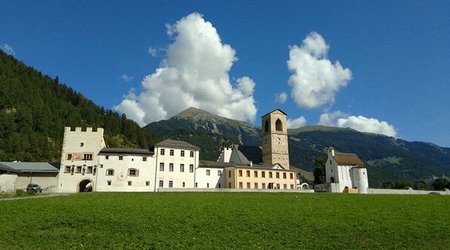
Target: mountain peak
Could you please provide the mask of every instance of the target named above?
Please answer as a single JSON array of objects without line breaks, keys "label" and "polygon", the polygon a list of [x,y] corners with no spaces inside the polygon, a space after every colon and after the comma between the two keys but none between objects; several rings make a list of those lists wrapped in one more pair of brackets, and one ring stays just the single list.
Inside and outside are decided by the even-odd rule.
[{"label": "mountain peak", "polygon": [[189,107],[176,115],[174,117],[183,119],[188,118],[198,118],[207,116],[211,117],[212,116],[217,116],[204,110],[193,107]]}]

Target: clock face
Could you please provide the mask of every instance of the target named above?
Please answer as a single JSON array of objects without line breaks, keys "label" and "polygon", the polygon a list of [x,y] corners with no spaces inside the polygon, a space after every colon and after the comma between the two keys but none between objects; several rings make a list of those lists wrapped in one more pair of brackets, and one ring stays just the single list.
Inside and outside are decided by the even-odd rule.
[{"label": "clock face", "polygon": [[276,135],[275,138],[275,142],[278,144],[284,144],[284,140],[282,136]]}]

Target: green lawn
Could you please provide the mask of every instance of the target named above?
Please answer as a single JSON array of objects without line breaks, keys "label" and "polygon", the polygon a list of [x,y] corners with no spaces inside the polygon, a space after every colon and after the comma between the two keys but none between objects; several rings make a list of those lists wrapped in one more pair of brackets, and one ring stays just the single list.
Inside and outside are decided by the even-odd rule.
[{"label": "green lawn", "polygon": [[413,196],[271,193],[87,193],[66,196],[32,199],[0,201],[0,249],[66,249],[70,248],[103,249],[113,249],[128,248],[134,249],[209,248],[264,248],[281,249],[285,248],[330,249],[359,248],[446,249],[450,246],[450,196],[427,195]]}]

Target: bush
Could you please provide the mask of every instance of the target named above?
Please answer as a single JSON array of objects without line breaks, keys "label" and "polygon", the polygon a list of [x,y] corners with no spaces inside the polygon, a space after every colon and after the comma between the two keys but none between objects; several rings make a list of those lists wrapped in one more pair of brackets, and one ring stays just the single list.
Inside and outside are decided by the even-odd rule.
[{"label": "bush", "polygon": [[26,192],[25,191],[21,189],[17,189],[16,192],[16,196],[19,197],[27,195],[26,194]]}]

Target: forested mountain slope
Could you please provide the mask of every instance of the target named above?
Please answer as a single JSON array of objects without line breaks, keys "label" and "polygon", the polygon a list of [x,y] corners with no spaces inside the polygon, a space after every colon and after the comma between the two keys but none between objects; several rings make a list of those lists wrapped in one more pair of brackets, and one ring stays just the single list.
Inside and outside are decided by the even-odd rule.
[{"label": "forested mountain slope", "polygon": [[142,130],[136,123],[116,113],[98,106],[74,90],[59,82],[58,78],[53,79],[26,65],[0,50],[0,161],[43,161],[56,162],[60,160],[60,155],[64,130],[64,126],[88,126],[105,128],[105,141],[110,146],[146,147],[155,142],[154,135],[150,132]]}]

